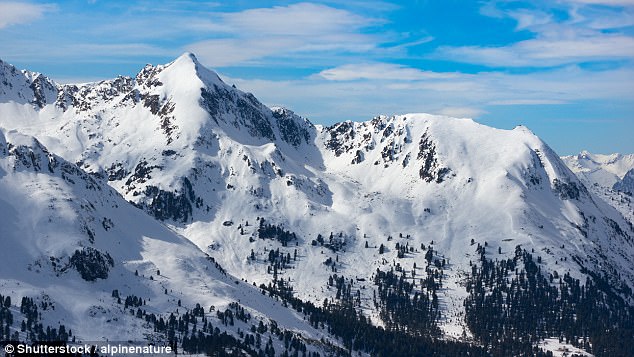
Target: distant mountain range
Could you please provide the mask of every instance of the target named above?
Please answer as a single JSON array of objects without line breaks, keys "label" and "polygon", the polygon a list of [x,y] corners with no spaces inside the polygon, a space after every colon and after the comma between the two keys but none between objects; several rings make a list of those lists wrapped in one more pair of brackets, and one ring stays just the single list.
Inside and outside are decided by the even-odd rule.
[{"label": "distant mountain range", "polygon": [[561,346],[598,355],[628,354],[627,342],[634,342],[634,230],[631,219],[586,187],[592,182],[615,185],[631,176],[632,158],[615,160],[588,154],[561,158],[526,127],[497,130],[468,120],[422,114],[379,116],[365,122],[342,122],[329,127],[315,125],[286,108],[268,108],[253,96],[223,82],[217,74],[201,65],[193,54],[184,54],[170,64],[144,67],[136,76],[78,85],[61,85],[41,74],[20,70],[0,60],[0,129],[3,134],[0,179],[2,219],[0,293],[13,299],[8,308],[15,315],[9,338],[28,340],[39,335],[32,326],[21,331],[19,324],[30,317],[16,306],[17,299],[32,298],[36,306],[56,306],[43,312],[41,321],[57,329],[55,338],[62,339],[59,323],[81,340],[149,340],[178,345],[187,352],[233,351],[238,354],[357,355],[542,355]]},{"label": "distant mountain range", "polygon": [[584,151],[577,155],[567,156],[563,156],[562,159],[568,166],[582,181],[592,192],[616,208],[632,223],[634,223],[634,204],[631,197],[634,193],[634,154],[619,154],[617,153],[608,155],[592,154],[586,151]]},{"label": "distant mountain range", "polygon": [[[619,190],[634,193],[631,189],[632,178],[634,166],[634,154],[628,154],[624,155],[616,153],[608,155],[594,154],[584,151],[577,155],[563,156],[562,159],[575,174],[584,182],[591,185],[596,183],[601,186],[610,188],[621,187]],[[629,186],[630,191],[626,190]]]}]

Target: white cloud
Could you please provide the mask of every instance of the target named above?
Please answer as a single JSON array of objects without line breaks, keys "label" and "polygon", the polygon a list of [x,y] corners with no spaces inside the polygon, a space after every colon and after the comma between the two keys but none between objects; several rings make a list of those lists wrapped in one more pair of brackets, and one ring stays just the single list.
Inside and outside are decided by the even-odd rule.
[{"label": "white cloud", "polygon": [[363,34],[361,29],[380,24],[381,20],[364,17],[348,11],[318,4],[308,3],[300,3],[287,6],[250,9],[239,12],[218,14],[210,20],[196,21],[190,25],[192,29],[217,33],[220,37],[197,42],[186,46],[187,50],[195,52],[205,64],[216,67],[249,63],[267,57],[279,57],[310,53],[324,53],[336,51],[344,53],[365,53],[376,48],[377,36]]},{"label": "white cloud", "polygon": [[364,27],[377,21],[363,17],[347,11],[323,5],[310,3],[300,3],[287,6],[277,6],[270,8],[258,8],[232,13],[222,14],[222,23],[232,29],[232,31],[242,33],[246,31],[251,35],[255,35],[259,37],[274,36],[298,36],[302,37],[343,32],[347,33],[352,30]]},{"label": "white cloud", "polygon": [[575,4],[569,11],[569,15],[571,19],[569,22],[573,24],[582,24],[591,29],[598,30],[611,30],[624,28],[634,25],[634,8],[620,8],[600,6],[584,6]]},{"label": "white cloud", "polygon": [[34,4],[19,2],[0,2],[0,29],[13,25],[26,24],[41,18],[44,13],[52,10],[56,7],[52,5],[44,4]]},{"label": "white cloud", "polygon": [[479,108],[463,107],[445,107],[433,113],[451,117],[462,118],[476,118],[488,112]]},{"label": "white cloud", "polygon": [[554,70],[542,71],[525,74],[512,74],[500,72],[484,72],[475,74],[453,73],[451,77],[427,78],[421,77],[411,80],[403,80],[396,76],[364,78],[353,80],[327,80],[322,76],[314,75],[298,80],[277,81],[273,80],[228,78],[228,82],[253,93],[267,104],[287,106],[302,114],[314,115],[318,122],[332,122],[350,119],[364,120],[378,114],[389,114],[415,112],[423,112],[465,117],[481,117],[493,106],[532,105],[568,105],[582,102],[606,100],[613,101],[630,101],[634,86],[634,70],[619,69],[604,71],[589,71],[572,66]]},{"label": "white cloud", "polygon": [[394,48],[392,49],[403,49],[417,46],[428,43],[434,40],[435,39],[434,37],[429,35],[426,35],[418,39],[400,44],[392,47]]},{"label": "white cloud", "polygon": [[551,105],[566,104],[567,102],[563,100],[541,99],[510,99],[506,100],[495,100],[488,103],[488,104],[493,105],[509,106],[512,105]]},{"label": "white cloud", "polygon": [[595,35],[560,39],[545,38],[526,40],[508,46],[494,47],[471,46],[457,47],[444,46],[438,48],[433,57],[449,59],[460,62],[480,64],[489,66],[510,67],[546,67],[588,61],[624,59],[634,59],[634,37],[619,35]]},{"label": "white cloud", "polygon": [[193,52],[202,62],[211,67],[220,67],[242,63],[269,55],[275,53],[280,49],[298,45],[298,42],[291,39],[267,39],[249,40],[223,39],[214,39],[199,42],[186,46],[187,50]]},{"label": "white cloud", "polygon": [[634,0],[571,0],[569,1],[578,3],[587,4],[594,4],[598,5],[617,6],[634,6]]},{"label": "white cloud", "polygon": [[509,11],[508,14],[510,17],[517,21],[517,30],[536,28],[534,27],[545,25],[553,22],[553,19],[551,15],[547,13],[542,11],[528,10],[518,10],[514,11]]},{"label": "white cloud", "polygon": [[[11,61],[34,61],[41,60],[49,62],[55,59],[81,58],[81,61],[85,63],[133,63],[139,66],[139,58],[143,59],[149,56],[155,56],[176,57],[181,52],[164,49],[160,47],[142,43],[119,43],[113,44],[91,43],[48,43],[44,44],[34,41],[23,41],[12,45]],[[45,53],[45,58],[41,55]]]},{"label": "white cloud", "polygon": [[406,81],[426,79],[449,78],[456,76],[452,73],[441,73],[428,71],[424,71],[417,69],[400,65],[388,63],[364,63],[360,64],[348,64],[324,70],[319,73],[318,76],[328,80],[339,81],[364,80],[402,80]]},{"label": "white cloud", "polygon": [[516,21],[516,30],[526,30],[535,34],[533,38],[501,46],[439,46],[430,57],[494,67],[548,67],[596,61],[611,61],[627,59],[634,59],[634,37],[627,33],[618,31],[618,29],[634,25],[634,14],[628,9],[594,6],[599,3],[611,5],[629,3],[634,3],[634,1],[582,0],[572,0],[572,2],[560,2],[557,9],[566,11],[570,15],[566,18],[561,18],[561,12],[555,17],[553,7],[506,10],[498,8],[495,2],[488,2],[480,9],[482,15],[498,18],[510,18]]},{"label": "white cloud", "polygon": [[[110,58],[126,57],[125,48],[129,47],[134,56],[145,46],[148,50],[146,60],[160,56],[171,57],[186,51],[195,52],[203,63],[212,67],[243,65],[259,66],[264,64],[289,65],[336,65],[353,56],[387,52],[379,44],[393,41],[399,34],[370,33],[373,26],[383,26],[384,20],[358,14],[343,5],[339,8],[306,2],[266,8],[255,8],[232,12],[219,12],[214,6],[202,8],[198,2],[185,3],[157,2],[150,5],[134,2],[122,9],[120,16],[113,17],[108,11],[101,8],[88,11],[62,11],[46,25],[39,23],[30,31],[42,33],[37,36],[19,36],[3,39],[0,48],[5,58],[28,60],[35,48],[50,61],[81,57],[83,61],[97,60],[103,55]],[[39,16],[37,10],[29,13],[25,9],[22,21]],[[0,11],[0,19],[7,18],[18,11]],[[97,50],[78,53],[76,49],[89,47],[95,45]],[[26,5],[20,8],[28,9],[37,7]],[[71,29],[66,23],[77,24]],[[112,48],[112,52],[107,51],[108,46]]]},{"label": "white cloud", "polygon": [[63,51],[69,53],[78,53],[76,54],[86,53],[97,54],[104,57],[116,57],[159,56],[173,56],[174,52],[160,47],[143,43],[127,43],[105,44],[91,44],[77,44],[63,47]]}]

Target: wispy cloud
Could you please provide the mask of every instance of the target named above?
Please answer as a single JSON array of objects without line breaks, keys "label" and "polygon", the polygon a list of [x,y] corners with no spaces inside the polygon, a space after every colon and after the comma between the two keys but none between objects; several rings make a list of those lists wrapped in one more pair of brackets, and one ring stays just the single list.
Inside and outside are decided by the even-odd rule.
[{"label": "wispy cloud", "polygon": [[[634,89],[634,70],[620,69],[601,71],[588,71],[574,66],[523,74],[512,74],[501,72],[481,72],[477,74],[432,72],[399,66],[394,76],[387,70],[383,76],[377,71],[367,71],[359,66],[359,76],[347,71],[335,74],[336,80],[320,75],[313,75],[302,79],[281,81],[257,79],[226,78],[230,82],[250,91],[270,105],[279,105],[303,109],[305,114],[311,114],[325,121],[333,122],[348,119],[367,119],[373,115],[415,112],[425,112],[464,117],[480,117],[496,106],[515,106],[564,105],[590,101],[611,100],[629,100]],[[372,68],[392,68],[392,65],[375,63]],[[349,67],[342,66],[335,69],[341,70]]]},{"label": "wispy cloud", "polygon": [[434,113],[437,114],[453,117],[462,118],[476,118],[486,113],[486,111],[482,109],[477,108],[465,107],[444,107]]},{"label": "wispy cloud", "polygon": [[[132,57],[144,52],[147,59],[159,56],[173,57],[185,51],[195,52],[201,61],[210,67],[249,66],[274,63],[296,64],[307,60],[313,66],[317,60],[322,65],[341,63],[353,56],[391,51],[381,44],[395,42],[393,52],[404,50],[396,48],[402,41],[393,41],[401,35],[375,31],[386,23],[385,19],[355,12],[347,9],[351,4],[335,7],[320,3],[302,2],[289,5],[227,10],[216,4],[205,6],[196,2],[180,2],[176,4],[158,1],[149,6],[145,3],[133,2],[126,7],[117,3],[97,5],[94,13],[70,9],[59,14],[47,24],[39,23],[32,31],[42,31],[42,36],[25,40],[20,36],[8,37],[0,47],[5,57],[27,60],[32,55],[26,43],[35,48],[50,61],[60,60],[67,61],[80,56],[84,61],[103,58],[127,57],[126,49]],[[49,7],[22,3],[0,3],[0,25],[37,20]],[[411,46],[431,40],[426,37],[416,39]],[[388,3],[376,2],[380,7],[389,8]],[[73,22],[73,27],[65,26]]]},{"label": "wispy cloud", "polygon": [[472,46],[454,47],[446,46],[438,48],[434,57],[449,59],[455,61],[486,65],[496,67],[548,67],[580,62],[591,61],[626,59],[634,59],[634,38],[627,36],[610,34],[605,35],[576,36],[568,38],[544,38],[522,41],[512,45],[499,47]]},{"label": "wispy cloud", "polygon": [[[38,41],[20,41],[11,46],[12,52],[10,57],[14,60],[19,60],[40,61],[49,62],[62,59],[60,60],[76,61],[79,57],[83,63],[132,63],[139,65],[140,59],[152,56],[174,57],[180,53],[180,51],[169,50],[158,46],[144,43],[115,43],[111,44],[97,43],[85,43],[43,44]],[[45,52],[45,56],[41,55]]]},{"label": "wispy cloud", "polygon": [[429,71],[425,71],[418,69],[390,63],[364,63],[360,64],[348,64],[324,70],[319,73],[318,76],[327,80],[340,81],[363,80],[388,80],[411,81],[426,79],[449,78],[455,77],[457,74],[449,73],[441,73]]},{"label": "wispy cloud", "polygon": [[209,39],[188,45],[187,49],[196,52],[200,59],[211,66],[220,66],[235,65],[265,57],[291,56],[298,53],[322,53],[336,51],[347,53],[364,53],[376,48],[379,36],[364,34],[362,29],[380,24],[381,20],[361,16],[348,11],[319,4],[307,3],[300,3],[287,6],[277,6],[269,8],[251,9],[239,12],[219,14],[215,19],[193,23],[192,28],[213,31],[220,33],[220,38]]},{"label": "wispy cloud", "polygon": [[365,27],[380,20],[370,19],[347,11],[320,4],[308,3],[299,3],[286,6],[276,6],[269,8],[261,8],[251,9],[239,12],[227,13],[221,16],[222,22],[235,32],[240,33],[247,32],[251,35],[256,35],[260,37],[271,36],[307,36],[338,33],[348,33],[360,28]]},{"label": "wispy cloud", "polygon": [[574,4],[569,8],[570,23],[575,24],[582,24],[588,28],[596,30],[610,30],[621,29],[633,26],[634,24],[634,6],[624,8],[609,6],[586,6],[578,4]]},{"label": "wispy cloud", "polygon": [[517,23],[516,29],[519,30],[530,29],[549,24],[553,23],[553,19],[552,15],[542,11],[536,10],[532,10],[520,9],[518,10],[510,11],[506,13],[507,16],[513,18]]},{"label": "wispy cloud", "polygon": [[634,6],[634,0],[570,0],[568,1],[573,2],[587,4],[607,5],[611,6]]},{"label": "wispy cloud", "polygon": [[552,105],[565,104],[569,102],[563,100],[541,99],[508,99],[506,100],[495,100],[488,103],[490,105],[500,105],[504,106],[519,105]]},{"label": "wispy cloud", "polygon": [[634,5],[634,1],[616,0],[574,0],[567,2],[563,2],[562,9],[568,16],[555,15],[552,8],[545,9],[529,8],[507,10],[497,7],[497,2],[488,2],[482,7],[480,12],[487,16],[498,18],[508,18],[516,20],[516,31],[526,30],[535,34],[533,38],[501,46],[478,45],[474,46],[440,46],[430,57],[446,59],[453,61],[477,64],[494,67],[550,67],[585,62],[624,60],[634,60],[634,37],[628,33],[617,31],[621,28],[634,25],[634,16],[629,9],[589,6],[598,4],[605,5]]},{"label": "wispy cloud", "polygon": [[0,2],[0,29],[13,25],[26,24],[41,18],[45,12],[54,10],[56,7],[50,4],[34,4],[22,2]]}]

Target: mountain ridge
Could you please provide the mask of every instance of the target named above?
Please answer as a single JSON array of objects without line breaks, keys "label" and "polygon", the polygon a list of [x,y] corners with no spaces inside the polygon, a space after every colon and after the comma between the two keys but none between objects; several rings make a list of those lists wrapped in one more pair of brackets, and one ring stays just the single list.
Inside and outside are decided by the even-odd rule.
[{"label": "mountain ridge", "polygon": [[246,281],[276,289],[289,284],[293,297],[323,306],[329,303],[344,303],[346,294],[355,294],[355,309],[379,326],[405,323],[405,318],[386,302],[379,304],[377,295],[393,273],[401,274],[421,296],[428,296],[431,321],[446,337],[487,341],[466,306],[476,298],[465,282],[479,266],[485,275],[487,266],[498,260],[531,263],[535,254],[541,274],[604,284],[629,307],[633,301],[631,292],[634,287],[634,229],[619,213],[588,190],[548,145],[523,126],[510,130],[493,129],[469,120],[421,114],[382,116],[363,122],[341,122],[328,127],[316,126],[285,108],[268,109],[253,96],[223,83],[213,71],[204,69],[192,54],[185,54],[169,64],[144,67],[134,79],[126,77],[79,86],[55,87],[41,95],[25,73],[25,82],[16,81],[21,76],[5,65],[0,78],[16,87],[21,95],[7,95],[8,85],[0,92],[0,127],[32,135],[86,171],[107,182],[127,200],[164,223],[218,261],[230,273]]},{"label": "mountain ridge", "polygon": [[634,173],[634,154],[625,154],[615,153],[606,155],[600,154],[593,154],[583,150],[580,154],[569,156],[563,156],[562,159],[566,164],[584,183],[593,193],[616,208],[629,222],[634,223],[634,206],[632,202],[632,193],[634,193],[634,186],[632,182],[632,178]]},{"label": "mountain ridge", "polygon": [[591,184],[597,183],[603,186],[611,188],[618,181],[622,179],[628,171],[634,168],[634,154],[622,154],[618,153],[606,154],[594,154],[584,150],[580,153],[576,155],[562,156],[563,161],[582,179]]},{"label": "mountain ridge", "polygon": [[[16,322],[7,324],[6,335],[3,328],[2,340],[24,341],[56,339],[57,333],[49,330],[72,333],[72,343],[122,340],[162,345],[168,343],[168,330],[155,319],[176,315],[182,321],[184,312],[195,313],[203,330],[202,319],[213,319],[217,311],[232,315],[230,325],[214,322],[226,334],[224,346],[231,348],[240,347],[240,329],[249,330],[248,322],[269,324],[272,317],[283,333],[301,339],[303,347],[309,351],[337,352],[337,343],[329,346],[317,341],[328,334],[310,326],[303,320],[273,299],[262,295],[260,290],[230,275],[212,258],[201,251],[187,239],[178,235],[143,212],[133,207],[103,181],[86,173],[75,165],[50,152],[34,138],[17,133],[0,131],[0,215],[2,246],[0,257],[0,286],[3,298],[3,319],[8,315],[14,316]],[[13,297],[16,307],[22,297],[21,308],[4,311],[6,297]],[[32,303],[39,308],[40,314],[34,318],[25,311]],[[282,343],[268,342],[278,350],[290,349]],[[43,337],[38,330],[39,323],[50,332]],[[19,328],[21,320],[28,321],[28,328]],[[242,316],[245,308],[249,318]],[[250,349],[247,343],[241,350]],[[275,336],[272,332],[262,336]]]}]

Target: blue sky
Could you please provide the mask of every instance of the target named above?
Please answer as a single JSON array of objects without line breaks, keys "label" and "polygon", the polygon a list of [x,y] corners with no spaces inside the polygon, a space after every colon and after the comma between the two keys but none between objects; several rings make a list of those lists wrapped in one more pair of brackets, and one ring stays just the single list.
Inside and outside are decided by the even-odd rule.
[{"label": "blue sky", "polygon": [[634,151],[634,0],[471,1],[467,0],[373,1],[350,0],[310,1],[76,1],[0,1],[0,58],[17,66],[41,72],[61,82],[89,81],[134,74],[147,63],[167,63],[185,51],[194,52],[202,63],[215,70],[228,82],[253,93],[268,105],[284,105],[322,125],[344,120],[366,120],[378,114],[425,112],[473,118],[479,122],[504,129],[525,124],[561,154],[572,154],[584,149],[601,153]]}]

